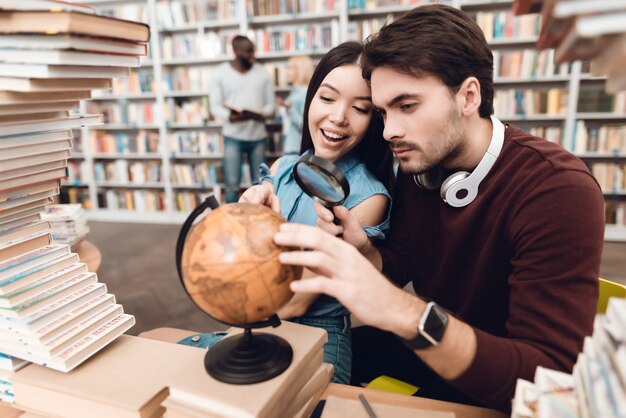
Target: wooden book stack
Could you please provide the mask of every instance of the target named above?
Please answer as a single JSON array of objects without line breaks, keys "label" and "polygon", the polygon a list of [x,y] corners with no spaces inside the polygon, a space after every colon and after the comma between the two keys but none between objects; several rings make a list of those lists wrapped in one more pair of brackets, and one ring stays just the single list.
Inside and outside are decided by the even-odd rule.
[{"label": "wooden book stack", "polygon": [[[79,100],[91,98],[91,89],[110,89],[112,76],[128,76],[128,66],[139,66],[140,56],[145,55],[150,30],[146,25],[96,15],[90,6],[51,0],[0,0],[0,352],[10,357],[31,361],[60,371],[69,371],[111,342],[134,324],[134,317],[125,313],[115,299],[67,246],[52,243],[51,223],[42,219],[41,214],[59,191],[60,181],[66,177],[67,160],[71,154],[72,128],[101,123],[102,115],[81,115],[70,111],[77,108]],[[14,400],[10,371],[0,376],[1,400]]]},{"label": "wooden book stack", "polygon": [[[320,395],[329,382],[333,371],[332,366],[323,362],[323,345],[327,340],[326,332],[322,329],[284,322],[278,328],[267,328],[254,331],[275,334],[287,340],[293,349],[293,360],[288,369],[278,376],[262,383],[243,385],[228,384],[215,380],[205,371],[202,361],[190,364],[173,377],[170,386],[170,394],[163,404],[167,409],[167,418],[225,417],[308,417]],[[243,331],[237,330],[228,334],[234,335]]]}]

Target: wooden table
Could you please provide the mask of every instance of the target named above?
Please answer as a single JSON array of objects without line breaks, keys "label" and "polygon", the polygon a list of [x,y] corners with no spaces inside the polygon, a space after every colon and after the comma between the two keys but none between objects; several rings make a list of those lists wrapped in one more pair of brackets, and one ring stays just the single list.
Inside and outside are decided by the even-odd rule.
[{"label": "wooden table", "polygon": [[83,240],[79,245],[75,252],[78,254],[81,261],[87,264],[88,270],[91,272],[97,272],[100,266],[101,262],[101,254],[98,248],[94,244],[87,240]]},{"label": "wooden table", "polygon": [[[385,403],[397,406],[419,409],[428,409],[455,413],[457,418],[506,418],[506,415],[494,410],[430,399],[403,395],[357,387],[330,383],[322,394],[322,399],[333,396],[349,399],[357,399],[359,394],[364,394],[368,401],[378,403]],[[174,343],[188,336],[195,334],[197,332],[173,328],[159,328],[139,334],[140,336]],[[22,412],[12,408],[7,404],[0,403],[0,418],[18,418]]]},{"label": "wooden table", "polygon": [[[388,404],[410,408],[421,409],[427,409],[450,412],[454,412],[457,418],[506,418],[505,414],[495,410],[436,400],[391,393],[382,391],[332,383],[327,386],[322,395],[322,399],[333,396],[350,399],[358,399],[358,394],[364,394],[368,401]],[[175,343],[189,336],[198,333],[193,331],[175,328],[164,328],[155,329],[141,333],[140,337],[155,339]]]}]

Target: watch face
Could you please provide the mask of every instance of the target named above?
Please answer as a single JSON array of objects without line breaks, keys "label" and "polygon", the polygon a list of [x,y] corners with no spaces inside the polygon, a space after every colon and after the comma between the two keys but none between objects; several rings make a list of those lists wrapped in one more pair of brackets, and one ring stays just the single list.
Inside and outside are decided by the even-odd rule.
[{"label": "watch face", "polygon": [[434,302],[429,302],[420,319],[418,330],[419,334],[414,338],[410,340],[401,339],[405,344],[412,349],[426,349],[426,348],[438,345],[442,339],[448,322],[448,314]]}]

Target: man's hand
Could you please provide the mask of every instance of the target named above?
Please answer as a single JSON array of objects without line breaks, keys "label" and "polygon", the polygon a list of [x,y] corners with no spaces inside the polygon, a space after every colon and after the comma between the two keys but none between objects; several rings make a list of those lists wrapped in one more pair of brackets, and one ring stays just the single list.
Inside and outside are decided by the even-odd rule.
[{"label": "man's hand", "polygon": [[231,110],[229,117],[229,121],[232,122],[240,122],[245,121],[249,119],[249,116],[244,113],[246,112],[237,112],[233,110]]},{"label": "man's hand", "polygon": [[[317,226],[323,230],[335,236],[341,235],[342,239],[357,248],[362,254],[366,255],[372,245],[364,230],[354,216],[352,216],[349,210],[343,206],[338,206],[333,208],[334,212],[315,201],[314,208],[318,216],[317,221]],[[333,222],[335,218],[339,221],[339,225]]]},{"label": "man's hand", "polygon": [[246,118],[247,119],[251,119],[263,122],[265,121],[265,116],[259,113],[247,110],[243,110],[243,114]]},{"label": "man's hand", "polygon": [[264,184],[260,184],[251,187],[246,190],[239,199],[239,203],[244,203],[261,204],[270,208],[280,214],[280,199],[269,187]]},{"label": "man's hand", "polygon": [[353,314],[365,323],[392,332],[406,332],[399,329],[409,311],[414,314],[416,308],[415,297],[393,285],[352,245],[318,228],[303,225],[286,223],[281,225],[280,230],[275,236],[274,241],[280,245],[307,249],[307,251],[288,251],[280,254],[279,259],[283,264],[304,266],[313,271],[317,277],[291,282],[291,288],[294,292],[323,293],[336,298]]}]

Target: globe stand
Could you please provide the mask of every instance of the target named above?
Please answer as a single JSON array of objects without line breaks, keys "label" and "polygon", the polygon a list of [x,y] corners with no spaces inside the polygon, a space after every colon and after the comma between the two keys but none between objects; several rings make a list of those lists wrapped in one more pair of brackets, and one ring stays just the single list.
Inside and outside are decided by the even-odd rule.
[{"label": "globe stand", "polygon": [[243,334],[230,337],[224,339],[208,350],[204,361],[207,372],[215,379],[229,384],[251,384],[265,381],[279,375],[288,368],[292,361],[293,355],[292,349],[288,342],[279,336],[260,332],[254,334],[250,328],[245,328]]}]

